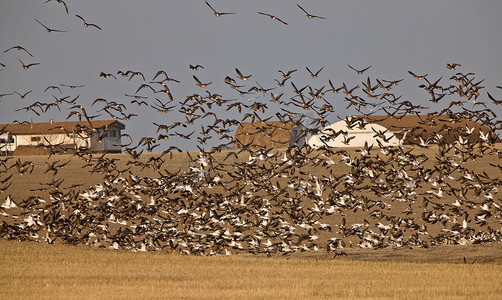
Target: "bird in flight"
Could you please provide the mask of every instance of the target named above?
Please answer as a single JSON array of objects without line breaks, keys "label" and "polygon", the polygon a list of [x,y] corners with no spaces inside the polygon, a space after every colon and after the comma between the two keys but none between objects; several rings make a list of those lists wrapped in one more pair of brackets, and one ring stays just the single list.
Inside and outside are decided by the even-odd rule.
[{"label": "bird in flight", "polygon": [[[67,14],[69,13],[68,8],[66,4],[63,0],[56,0],[56,2],[63,4],[65,8],[65,10],[67,13]],[[47,3],[53,0],[48,0],[44,3]]]},{"label": "bird in flight", "polygon": [[276,20],[286,25],[287,25],[289,24],[275,16],[265,13],[258,11],[258,14],[264,15],[269,17],[273,20]]},{"label": "bird in flight", "polygon": [[89,23],[86,22],[84,18],[78,15],[75,16],[77,17],[83,21],[84,25],[84,27],[88,27],[91,26],[95,27],[100,30],[102,30],[102,28],[95,24]]},{"label": "bird in flight", "polygon": [[237,74],[239,79],[243,80],[247,80],[253,75],[250,75],[244,76],[236,67],[235,70]]},{"label": "bird in flight", "polygon": [[297,69],[294,69],[290,70],[286,72],[279,70],[277,71],[280,72],[285,79],[287,79],[291,77],[291,74],[297,71]]},{"label": "bird in flight", "polygon": [[218,16],[227,15],[234,14],[236,13],[220,12],[216,11],[206,0],[205,2],[209,8],[213,11],[215,16],[220,17]]},{"label": "bird in flight", "polygon": [[68,32],[65,30],[60,30],[52,29],[43,24],[38,20],[35,17],[36,22],[38,23],[46,29],[46,31],[50,33],[51,32]]},{"label": "bird in flight", "polygon": [[21,99],[24,99],[26,96],[27,95],[32,92],[34,91],[32,90],[31,90],[27,92],[23,94],[22,94],[16,91],[13,92],[15,93],[21,97]]},{"label": "bird in flight", "polygon": [[50,89],[55,89],[59,90],[60,93],[62,93],[61,89],[60,88],[60,87],[52,85],[50,86],[49,86],[43,91],[45,92]]},{"label": "bird in flight", "polygon": [[191,70],[198,70],[200,68],[204,69],[204,68],[203,66],[199,64],[193,65],[190,64],[189,67]]},{"label": "bird in flight", "polygon": [[0,94],[0,99],[5,96],[11,95],[14,93],[3,93],[5,94]]},{"label": "bird in flight", "polygon": [[324,67],[322,67],[317,71],[315,73],[311,71],[307,66],[306,68],[307,70],[310,74],[312,78],[317,78],[319,73],[323,70]]},{"label": "bird in flight", "polygon": [[60,84],[61,86],[71,88],[71,89],[84,87],[86,85],[72,85]]},{"label": "bird in flight", "polygon": [[8,52],[8,51],[13,49],[22,50],[29,54],[32,58],[34,56],[28,51],[24,48],[20,46],[14,46],[2,52],[4,53]]},{"label": "bird in flight", "polygon": [[102,77],[107,78],[109,78],[114,77],[112,78],[117,79],[113,74],[102,72],[100,72],[99,76]]},{"label": "bird in flight", "polygon": [[356,69],[353,67],[349,65],[348,64],[349,68],[350,68],[357,72],[358,74],[362,74],[367,70],[370,68],[371,68],[372,65],[371,65],[368,67],[360,70]]},{"label": "bird in flight", "polygon": [[449,64],[451,63],[447,63],[446,68],[450,69],[451,70],[455,70],[457,66],[461,66],[461,64],[455,63]]},{"label": "bird in flight", "polygon": [[425,78],[428,74],[422,75],[418,75],[412,72],[413,71],[409,71],[407,72],[415,78],[421,80]]},{"label": "bird in flight", "polygon": [[41,63],[35,62],[36,63],[26,64],[28,65],[24,64],[18,57],[18,59],[22,65],[23,67],[23,69],[28,70],[31,66],[38,65]]},{"label": "bird in flight", "polygon": [[495,99],[490,93],[487,93],[488,97],[492,100],[493,103],[499,106],[500,105],[502,105],[502,99],[500,100]]},{"label": "bird in flight", "polygon": [[206,87],[212,83],[213,82],[206,83],[202,83],[197,77],[193,75],[194,80],[198,83],[196,84],[197,86],[205,88]]},{"label": "bird in flight", "polygon": [[305,11],[306,16],[310,19],[316,18],[323,19],[327,19],[324,17],[318,16],[309,14],[305,9],[298,4],[297,5],[304,13]]}]

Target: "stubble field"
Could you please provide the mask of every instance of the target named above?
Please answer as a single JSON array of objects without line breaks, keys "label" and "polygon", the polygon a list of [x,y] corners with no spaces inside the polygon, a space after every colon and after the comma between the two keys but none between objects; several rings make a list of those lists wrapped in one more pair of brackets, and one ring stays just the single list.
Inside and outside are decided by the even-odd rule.
[{"label": "stubble field", "polygon": [[73,298],[95,298],[122,299],[126,298],[171,299],[187,298],[202,299],[255,299],[272,298],[276,299],[337,298],[351,299],[355,298],[420,299],[499,299],[502,289],[502,268],[501,264],[418,263],[391,261],[348,261],[290,258],[268,258],[231,256],[227,257],[205,257],[158,253],[135,253],[123,251],[113,251],[83,246],[49,245],[37,243],[0,240],[2,272],[0,281],[1,295],[4,299],[48,298],[52,299]]},{"label": "stubble field", "polygon": [[[321,298],[470,298],[497,299],[502,291],[502,247],[499,242],[461,243],[455,240],[435,244],[432,236],[438,236],[446,226],[438,222],[425,221],[420,215],[420,210],[432,206],[438,211],[441,204],[448,206],[453,201],[451,197],[433,199],[433,204],[419,201],[414,202],[415,219],[427,225],[430,240],[422,245],[391,246],[368,248],[361,247],[361,236],[348,234],[342,230],[341,220],[349,224],[368,221],[368,228],[376,229],[377,223],[383,220],[369,216],[370,209],[343,210],[331,215],[324,215],[322,222],[331,224],[332,230],[316,230],[312,233],[319,237],[318,242],[307,244],[310,249],[288,253],[279,251],[264,251],[255,253],[228,246],[233,255],[201,257],[194,255],[180,255],[180,249],[158,248],[154,252],[140,253],[138,249],[119,247],[130,251],[104,249],[116,245],[101,243],[89,248],[84,242],[76,243],[56,238],[53,245],[47,245],[42,238],[6,236],[0,242],[3,269],[2,278],[2,297],[11,298],[56,298],[77,297],[134,298],[139,296],[151,298]],[[19,204],[20,200],[33,196],[48,199],[51,191],[47,182],[63,180],[57,190],[82,194],[91,187],[109,180],[111,174],[125,176],[129,174],[145,178],[158,176],[158,171],[139,163],[132,166],[130,157],[125,154],[109,154],[103,157],[113,160],[118,172],[100,171],[95,160],[104,158],[99,155],[87,160],[67,155],[14,157],[6,163],[12,165],[18,160],[33,163],[33,170],[22,175],[12,171],[12,183],[2,195],[2,201],[8,196]],[[497,151],[463,164],[463,169],[476,173],[484,173],[490,178],[498,178],[500,170],[493,164],[499,161]],[[192,167],[198,153],[178,153],[165,160],[163,172],[174,172]],[[353,174],[353,168],[344,161],[343,157],[360,158],[360,151],[348,150],[330,157],[335,163],[330,176]],[[229,156],[229,152],[238,150],[225,150],[212,155],[215,161],[224,161],[229,166],[248,161],[248,153]],[[434,168],[434,159],[437,149],[431,147],[427,149],[413,149],[415,155],[422,154],[430,159],[424,163],[424,168]],[[407,216],[401,212],[408,206],[393,200],[384,214],[395,216]],[[346,243],[334,251],[327,250],[331,236],[343,236]],[[329,169],[311,165],[301,170],[306,174],[315,174],[321,178]],[[47,170],[49,165],[55,161],[70,162],[56,172]],[[489,229],[500,230],[500,221],[494,212]],[[478,224],[470,219],[470,227],[480,232],[488,225]],[[230,180],[232,169],[218,171],[224,180]],[[138,161],[145,163],[159,154],[143,154]],[[309,208],[315,201],[304,194],[302,204]],[[27,216],[18,207],[7,210],[11,216],[19,212],[21,217]],[[481,202],[469,206],[473,213],[478,210]],[[428,186],[423,186],[418,192],[427,195]],[[226,191],[220,186],[212,189],[214,193]],[[3,216],[4,225],[14,219]],[[367,192],[366,197],[374,199],[375,195]],[[501,202],[497,197],[494,203]]]}]

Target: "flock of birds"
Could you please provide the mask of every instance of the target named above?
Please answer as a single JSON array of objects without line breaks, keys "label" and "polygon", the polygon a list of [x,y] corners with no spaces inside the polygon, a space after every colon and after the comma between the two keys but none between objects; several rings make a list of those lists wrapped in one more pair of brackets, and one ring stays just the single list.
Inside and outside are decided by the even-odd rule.
[{"label": "flock of birds", "polygon": [[[190,65],[195,93],[184,97],[176,95],[174,87],[181,82],[162,69],[152,75],[136,70],[103,71],[98,74],[105,80],[126,80],[136,85],[124,95],[130,103],[98,98],[88,105],[77,95],[66,94],[85,86],[65,84],[48,86],[43,93],[52,93],[52,102],[37,102],[17,109],[40,116],[54,109],[68,114],[65,119],[82,121],[78,134],[95,136],[94,120],[105,118],[126,121],[139,116],[130,107],[170,115],[171,123],[153,122],[155,134],[135,141],[127,134],[121,134],[119,144],[128,160],[125,168],[120,167],[119,160],[106,154],[98,155],[87,148],[76,148],[69,161],[46,162],[45,175],[53,180],[41,182],[33,196],[21,200],[12,194],[12,179],[32,173],[37,166],[22,158],[0,157],[0,194],[6,197],[0,209],[0,237],[11,239],[82,244],[135,251],[178,251],[185,254],[208,255],[244,253],[259,254],[288,254],[305,251],[330,253],[334,256],[343,255],[345,248],[426,247],[448,243],[461,244],[501,241],[502,203],[499,194],[501,165],[494,161],[489,163],[492,172],[474,172],[475,162],[487,157],[502,157],[495,132],[502,130],[502,122],[491,108],[501,105],[502,101],[488,93],[485,102],[483,80],[476,80],[475,75],[458,71],[459,63],[445,65],[453,74],[447,79],[408,72],[428,97],[431,106],[440,107],[436,112],[422,113],[430,108],[405,99],[396,91],[404,78],[393,80],[364,76],[372,65],[361,68],[347,65],[361,77],[361,83],[351,85],[343,82],[323,81],[322,68],[279,70],[273,83],[261,85],[252,75],[237,68],[222,80],[234,97],[225,97],[212,89],[212,82],[200,73],[204,66],[197,64]],[[280,150],[242,142],[234,134],[236,128],[249,121],[256,122],[256,130],[247,135],[265,135],[272,139],[278,123],[302,125],[304,136],[319,133],[340,105],[353,109],[361,116],[344,118],[348,128],[365,127],[368,116],[379,114],[398,119],[408,115],[422,115],[420,126],[407,129],[421,142],[416,145],[378,146],[366,145],[355,152],[338,148],[286,145]],[[85,159],[84,172],[101,175],[102,181],[89,188],[79,184],[63,188],[64,170],[73,159]],[[491,132],[465,128],[460,131],[453,124],[464,119],[479,123]],[[198,151],[183,152],[173,140],[196,140]],[[20,45],[3,50],[6,54],[16,50],[32,58],[32,53]],[[170,170],[169,165],[183,157],[188,162],[178,170]],[[58,145],[47,141],[40,146],[60,155]],[[16,94],[23,99],[33,91],[0,94],[0,99]],[[301,73],[318,84],[299,85]],[[218,17],[234,13],[217,11],[206,1],[207,6]],[[286,21],[258,10],[259,14],[288,25]],[[40,63],[26,63],[18,58],[23,69],[28,70]],[[297,4],[309,19],[325,19],[310,13]],[[322,132],[330,139],[347,132]],[[47,26],[36,20],[47,32],[65,32]],[[421,136],[427,129],[436,128],[433,136]],[[435,154],[433,158],[416,150],[423,148]],[[101,28],[76,15],[88,27]],[[438,115],[446,122],[440,127],[435,124]],[[375,137],[387,138],[385,132],[375,132]],[[453,143],[445,138],[456,132]],[[145,176],[143,170],[153,172],[156,176]],[[68,12],[65,1],[56,0]],[[146,157],[144,152],[160,151]]]},{"label": "flock of birds", "polygon": [[[285,25],[288,25],[288,23],[277,17],[268,13],[257,11],[258,14],[266,16],[270,18],[271,20],[275,20]],[[219,12],[212,7],[206,0],[205,2],[209,8],[213,11],[214,15],[218,17],[225,15],[231,15],[236,13],[223,12]],[[321,19],[326,19],[325,17],[317,16],[316,15],[312,15],[306,11],[303,7],[298,4],[297,3],[297,7],[306,14],[307,18],[312,19],[316,18]]]},{"label": "flock of birds", "polygon": [[[136,251],[177,251],[188,254],[207,255],[241,253],[264,254],[289,254],[301,251],[325,251],[335,256],[345,254],[344,248],[425,247],[447,243],[463,244],[499,241],[501,237],[502,210],[498,190],[501,185],[500,177],[474,171],[475,162],[488,155],[502,157],[502,151],[495,145],[496,137],[480,130],[464,128],[453,142],[447,142],[445,136],[459,129],[450,124],[466,118],[477,121],[494,131],[500,129],[500,122],[493,111],[477,98],[483,88],[472,74],[455,73],[450,80],[459,84],[441,85],[439,80],[430,80],[428,75],[410,74],[430,96],[430,103],[449,101],[440,112],[424,114],[421,125],[410,129],[422,141],[416,146],[366,146],[355,153],[337,148],[286,147],[282,150],[241,143],[232,132],[247,119],[257,122],[257,130],[249,135],[264,134],[271,137],[278,124],[266,122],[274,115],[284,124],[295,122],[305,125],[305,134],[318,133],[336,105],[332,96],[343,90],[345,102],[356,107],[363,115],[346,119],[348,128],[363,127],[368,123],[364,117],[379,108],[395,118],[403,115],[419,113],[423,108],[397,96],[392,91],[403,80],[366,79],[351,89],[344,83],[337,87],[329,80],[330,88],[307,86],[300,88],[291,81],[292,96],[284,101],[286,84],[282,84],[284,90],[278,94],[258,84],[243,89],[252,76],[235,69],[235,76],[227,75],[224,82],[247,97],[261,95],[259,100],[239,102],[207,90],[211,83],[194,76],[194,87],[206,89],[207,95],[193,94],[179,102],[167,85],[178,81],[163,71],[157,72],[149,83],[139,83],[134,94],[126,94],[132,104],[150,108],[161,113],[181,114],[184,120],[169,124],[155,123],[157,136],[142,138],[136,143],[126,134],[130,141],[120,144],[129,159],[126,169],[119,167],[118,159],[94,154],[88,149],[77,149],[72,159],[86,159],[86,168],[91,174],[102,174],[103,182],[91,187],[74,186],[63,188],[64,175],[56,176],[70,161],[48,163],[45,173],[54,179],[33,192],[46,193],[46,197],[34,196],[22,200],[9,196],[13,176],[22,176],[33,172],[33,163],[10,157],[1,158],[1,175],[2,193],[8,195],[2,206],[0,236],[11,239],[91,245]],[[93,107],[113,118],[123,120],[132,117],[124,103],[98,98],[87,108],[77,102],[79,97],[72,100],[61,99],[60,104],[68,104],[69,118],[77,115],[83,123],[82,131],[92,135],[94,116],[86,112]],[[184,152],[176,146],[161,144],[172,137],[196,138],[200,145],[197,152]],[[129,70],[101,76],[107,78],[147,81],[144,73]],[[178,170],[169,170],[169,164],[186,156],[187,164]],[[427,127],[437,128],[435,134],[425,141],[420,134]],[[279,71],[284,80],[290,81],[299,70]],[[434,159],[413,149],[430,149],[437,148]],[[224,113],[232,110],[234,118],[221,118],[214,112],[217,108]],[[220,145],[203,148],[210,138],[224,141]],[[289,107],[315,111],[309,118]],[[494,161],[489,163],[495,172],[502,172],[502,166]],[[440,127],[434,124],[436,116],[442,116],[446,122]],[[210,118],[215,122],[203,124],[197,137],[195,127]],[[52,102],[35,106],[41,114]],[[273,105],[280,105],[275,114],[265,117]],[[153,171],[157,176],[142,176],[139,170]],[[323,68],[313,72],[306,68],[306,72],[314,79]],[[155,150],[163,151],[144,158],[143,152]],[[46,144],[42,146],[54,150],[57,145]],[[204,67],[199,65],[189,68],[195,71]],[[479,142],[470,142],[478,134]],[[386,136],[381,132],[375,132],[375,136]],[[345,133],[333,132],[333,137]]]}]

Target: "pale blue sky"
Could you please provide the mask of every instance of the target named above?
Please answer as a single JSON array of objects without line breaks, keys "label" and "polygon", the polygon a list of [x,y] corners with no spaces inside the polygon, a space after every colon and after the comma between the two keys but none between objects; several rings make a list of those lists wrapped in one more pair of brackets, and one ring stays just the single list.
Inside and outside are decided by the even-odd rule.
[{"label": "pale blue sky", "polygon": [[[445,68],[446,64],[454,62],[462,64],[458,71],[475,73],[478,79],[485,79],[486,88],[479,100],[487,102],[486,91],[502,99],[502,91],[494,87],[502,84],[502,17],[502,1],[367,0],[339,1],[324,0],[310,1],[241,1],[219,0],[209,1],[216,10],[236,13],[216,18],[203,1],[71,1],[67,1],[69,15],[65,13],[64,6],[56,1],[0,1],[0,63],[7,65],[0,72],[0,94],[34,90],[23,99],[16,94],[0,98],[0,124],[20,120],[46,121],[50,119],[64,121],[69,112],[52,110],[40,117],[30,112],[14,111],[36,101],[53,102],[52,96],[80,96],[78,101],[91,112],[102,107],[89,105],[98,97],[127,104],[130,112],[140,116],[126,122],[126,131],[135,137],[156,136],[154,122],[167,124],[182,117],[178,112],[163,114],[132,104],[124,94],[133,94],[142,82],[138,77],[129,81],[119,76],[117,80],[99,77],[100,72],[115,73],[119,70],[142,71],[149,82],[158,70],[163,70],[182,83],[168,83],[177,103],[195,93],[206,95],[206,90],[230,99],[266,101],[271,97],[260,93],[243,97],[222,82],[227,75],[236,78],[235,67],[252,76],[246,84],[246,89],[259,82],[264,88],[277,87],[273,92],[291,94],[291,87],[278,88],[274,79],[282,79],[277,70],[298,69],[291,80],[298,86],[310,85],[319,88],[331,80],[338,86],[345,82],[349,87],[359,84],[367,78],[405,79],[396,91],[414,103],[429,106],[426,93],[417,88],[420,83],[408,74],[408,69],[419,74],[429,73],[432,79],[447,78],[455,73]],[[354,112],[346,110],[343,95],[330,97],[334,104],[340,103],[330,121]],[[162,145],[176,144],[193,150],[197,143],[173,138]],[[54,90],[44,91],[49,85],[86,85],[79,89],[62,88],[63,95]],[[362,77],[348,68],[348,64],[360,68],[373,65]],[[313,14],[328,18],[309,20],[298,7],[297,3]],[[287,22],[287,26],[261,15],[257,11],[273,14]],[[104,29],[85,28],[76,14]],[[214,82],[207,88],[199,88],[191,76],[195,75],[204,82]],[[34,19],[50,27],[68,31],[47,33]],[[324,67],[316,80],[310,77],[305,67],[315,70]],[[26,63],[37,62],[41,64],[26,70],[22,69],[19,59]],[[25,47],[34,57],[18,50],[2,51],[17,45]],[[145,90],[138,92],[149,96],[148,103],[161,96]],[[188,64],[202,64],[203,70],[191,71]],[[217,114],[239,119],[238,115],[222,111]],[[200,129],[200,122],[186,132]]]}]

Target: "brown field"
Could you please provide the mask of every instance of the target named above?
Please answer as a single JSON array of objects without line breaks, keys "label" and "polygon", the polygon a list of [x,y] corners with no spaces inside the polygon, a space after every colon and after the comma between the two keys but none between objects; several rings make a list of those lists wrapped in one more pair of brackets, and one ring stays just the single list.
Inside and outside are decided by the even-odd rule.
[{"label": "brown field", "polygon": [[[323,192],[336,192],[345,188],[344,193],[352,193],[364,201],[373,201],[378,204],[371,207],[367,204],[351,209],[339,209],[333,214],[324,214],[317,218],[312,212],[314,206],[321,202],[310,193],[308,195],[295,192],[294,197],[291,191],[285,193],[300,200],[299,204],[303,205],[303,219],[308,219],[311,224],[331,224],[330,230],[315,228],[311,231],[297,227],[296,236],[304,234],[316,235],[320,238],[316,241],[308,240],[301,245],[307,247],[306,251],[293,251],[290,255],[315,258],[332,257],[333,253],[342,254],[336,259],[370,259],[374,256],[375,260],[390,259],[409,261],[433,261],[456,262],[462,261],[464,257],[481,262],[500,262],[500,257],[496,252],[501,249],[500,244],[496,243],[491,247],[483,248],[476,245],[451,248],[446,256],[440,254],[444,246],[450,244],[472,245],[472,235],[485,236],[487,231],[493,236],[492,241],[499,240],[502,219],[500,209],[492,206],[491,217],[486,224],[478,224],[473,220],[485,196],[480,191],[476,196],[476,190],[471,182],[464,180],[463,185],[461,180],[466,170],[475,174],[486,173],[486,178],[497,179],[502,171],[491,164],[499,162],[499,144],[483,155],[469,160],[451,173],[447,186],[456,188],[469,186],[462,212],[456,212],[451,205],[457,199],[450,194],[436,199],[425,191],[436,188],[426,182],[416,188],[417,195],[412,204],[392,199],[390,201],[370,190],[371,181],[364,179],[357,186],[339,185],[335,190],[325,186]],[[191,166],[197,166],[195,162],[198,153],[193,152],[162,156],[165,160],[160,168],[155,169],[150,162],[152,158],[159,157],[160,153],[148,153],[135,160],[126,154],[108,154],[103,157],[113,163],[107,166],[103,165],[101,154],[90,155],[82,158],[65,155],[15,157],[6,162],[7,167],[19,162],[32,162],[33,170],[22,175],[15,172],[15,168],[6,169],[3,177],[13,174],[12,183],[3,194],[1,201],[8,195],[17,203],[32,196],[49,199],[54,191],[68,195],[77,196],[91,187],[121,177],[137,176],[143,178],[159,178],[159,171],[163,175],[180,170],[186,170]],[[414,222],[417,227],[412,230],[400,228],[405,239],[414,239],[412,243],[400,245],[389,239],[385,247],[373,247],[373,249],[362,249],[364,241],[370,237],[349,231],[351,224],[365,223],[374,232],[378,232],[377,223],[392,224],[396,218],[407,218],[408,222]],[[355,174],[354,168],[346,164],[344,158],[363,159],[360,154],[360,150],[350,149],[340,153],[335,153],[331,155],[311,153],[317,157],[327,157],[336,163],[327,167],[314,164],[315,160],[295,170],[282,172],[314,184],[313,176],[340,176],[346,174]],[[243,152],[236,157],[227,155],[235,150],[224,150],[212,155],[213,165],[210,176],[220,176],[225,181],[231,182],[232,169],[236,164],[245,165],[249,157],[249,153]],[[427,149],[417,148],[412,150],[413,155],[426,158],[420,167],[426,170],[434,170],[438,158],[437,147],[431,147]],[[445,235],[443,230],[461,222],[465,211],[469,212],[469,229],[461,238]],[[172,199],[182,199],[181,205],[199,212],[204,209],[195,206],[205,204],[190,194],[167,194]],[[226,186],[201,187],[202,195],[216,194],[220,196],[239,186],[229,182]],[[437,221],[426,221],[421,214],[422,210],[438,214],[443,213],[451,219],[445,222]],[[127,188],[127,182],[110,187],[105,196],[121,195],[119,190]],[[328,245],[334,236],[344,240],[345,246],[329,250]],[[48,164],[55,162],[70,162],[56,172],[47,170]],[[111,241],[91,243],[89,239],[77,239],[77,243],[93,244],[102,247],[111,247]],[[265,252],[227,248],[234,254],[268,254]],[[34,238],[29,235],[19,237],[3,233],[4,238],[23,240],[41,240],[41,237]],[[285,154],[279,150],[277,158],[272,158],[269,167],[274,168]],[[110,232],[108,236],[119,233],[122,227],[108,223]],[[143,204],[149,203],[151,197],[145,191],[138,194]],[[251,234],[257,228],[250,226],[245,230],[233,227],[222,227]],[[75,244],[74,240],[64,238],[69,235],[65,233],[55,242]],[[497,189],[491,189],[494,195],[493,204],[502,204]],[[0,216],[0,220],[17,224],[23,220]],[[282,213],[281,218],[298,226],[298,220],[287,220],[291,213]],[[288,182],[288,177],[276,179],[277,186],[285,186]],[[13,215],[29,215],[18,208],[8,210]],[[371,158],[381,159],[382,155],[378,149],[373,149]],[[395,165],[389,161],[389,169],[381,171],[382,176],[386,176]],[[166,249],[166,246],[156,247],[151,242],[147,250]],[[177,228],[184,228],[188,224],[186,220],[177,222]],[[470,256],[471,247],[482,250],[483,254],[477,253]],[[242,194],[256,191],[242,186],[240,190]],[[69,215],[78,208],[72,206],[64,208]],[[412,176],[415,170],[397,165]],[[57,188],[47,184],[59,180],[63,180]],[[284,236],[279,236],[270,240],[279,244]],[[381,212],[382,217],[375,217],[369,214],[376,211]],[[129,217],[131,222],[135,223],[139,215]],[[403,213],[408,208],[413,208],[411,215]],[[120,248],[134,250],[134,246],[130,246]],[[345,230],[339,225],[346,221]],[[177,180],[188,180],[184,175]],[[420,234],[418,239],[415,233],[418,229]],[[274,251],[270,255],[283,254]],[[79,231],[78,238],[85,233]],[[194,181],[194,175],[187,178]],[[171,250],[177,249],[171,244]],[[279,209],[272,204],[272,209]],[[426,253],[437,253],[430,256]],[[127,220],[127,215],[121,218]],[[300,246],[300,240],[295,244]],[[273,193],[269,191],[267,196]]]},{"label": "brown field", "polygon": [[[221,204],[214,195],[233,204],[221,212],[222,221],[225,210],[234,213],[245,195],[255,193],[269,198],[274,192],[232,183],[236,165],[246,167],[250,154],[229,155],[234,149],[212,154],[211,179],[220,176],[226,185],[210,185],[207,181],[192,193],[170,192],[163,187],[157,189],[150,178],[178,174],[172,187],[179,183],[196,185],[198,177],[185,170],[197,166],[197,153],[166,155],[162,167],[153,167],[151,159],[159,157],[159,153],[145,154],[135,160],[125,154],[94,155],[81,158],[64,155],[15,157],[6,161],[0,180],[12,174],[11,184],[1,195],[0,203],[9,195],[19,206],[9,209],[3,209],[0,246],[2,258],[1,298],[138,298],[322,298],[471,298],[498,299],[502,291],[502,247],[500,243],[501,213],[497,205],[502,204],[497,189],[491,189],[493,200],[487,201],[484,191],[477,193],[476,184],[497,185],[500,145],[482,155],[469,160],[449,173],[440,186],[454,189],[469,188],[463,197],[462,211],[458,212],[452,204],[457,198],[449,192],[440,197],[432,197],[427,192],[438,188],[424,180],[416,187],[415,201],[402,203],[397,197],[390,199],[372,192],[371,185],[381,183],[364,178],[353,186],[345,180],[336,188],[322,187],[323,194],[341,191],[363,200],[361,205],[338,209],[332,214],[326,213],[327,207],[318,216],[312,213],[324,200],[314,196],[316,178],[356,175],[359,170],[346,164],[346,157],[364,160],[359,150],[354,149],[339,153],[310,153],[306,159],[309,163],[298,168],[277,171],[290,176],[276,178],[271,184],[285,187],[294,180],[309,182],[303,194],[297,187],[281,190],[286,196],[299,199],[300,217],[291,215],[291,210],[282,213],[278,208],[293,209],[275,202],[268,207],[252,197],[246,200],[249,206],[267,207],[268,212],[281,216],[282,223],[296,228],[294,234],[283,234],[280,223],[265,226],[273,235],[265,236],[261,242],[272,239],[274,251],[262,245],[252,249],[252,240],[234,234],[234,241],[208,239],[194,234],[197,228],[208,236],[216,230],[222,229],[250,236],[264,230],[261,225],[243,226],[237,221],[225,221],[211,229],[201,227],[197,217],[206,209],[220,214]],[[384,234],[381,243],[367,249],[362,246],[379,231],[377,223],[390,224],[400,217],[416,225],[413,230],[399,224],[391,233],[404,236],[399,240]],[[425,170],[434,170],[440,164],[436,148],[425,149],[415,148],[409,156],[425,158],[421,166]],[[129,229],[142,224],[158,234],[164,232],[164,222],[158,223],[157,217],[172,223],[170,231],[177,234],[154,239],[152,235]],[[388,169],[381,170],[381,178],[393,172],[391,168],[405,170],[410,177],[419,172],[388,160]],[[89,202],[80,196],[97,184],[106,186],[100,196]],[[474,220],[483,203],[490,203],[490,217],[484,225]],[[276,158],[272,158],[255,168],[276,169],[286,152],[279,152]],[[458,226],[467,211],[469,225],[454,236],[444,234],[445,230]],[[446,222],[425,220],[421,212],[447,215],[450,219]],[[253,184],[267,186],[259,181],[264,174],[250,168]],[[30,162],[34,169],[20,174],[14,165]],[[38,215],[44,222],[28,226],[25,217]],[[345,243],[335,249],[329,246],[332,237],[341,238]],[[72,217],[76,210],[89,217],[87,224]],[[46,171],[51,163],[70,162],[56,171]],[[126,194],[131,206],[108,200],[117,199]],[[148,207],[134,215],[126,213],[132,206]],[[463,180],[466,172],[485,175],[477,179]],[[376,160],[386,156],[375,148],[369,158]],[[138,182],[149,187],[131,189],[133,178],[140,178]],[[327,166],[319,165],[315,157],[335,162]],[[354,224],[367,223],[362,231],[352,231]],[[309,230],[300,227],[303,219],[315,227]],[[46,200],[45,205],[37,203],[31,195]],[[330,230],[315,226],[321,223],[331,225]],[[152,196],[160,205],[149,207]],[[240,187],[241,194],[225,196]],[[380,218],[372,216],[375,209],[383,214]],[[181,208],[189,210],[187,214],[176,214]],[[104,213],[108,206],[114,207],[113,212]],[[119,248],[131,251],[104,249],[100,248]],[[234,242],[246,245],[239,249]],[[413,213],[403,213],[408,207]],[[179,255],[190,252],[197,255]]]},{"label": "brown field", "polygon": [[[209,299],[271,299],[341,298],[444,299],[499,299],[502,292],[502,266],[498,264],[454,264],[442,262],[432,263],[417,263],[390,261],[355,261],[245,257],[238,256],[220,257],[209,257],[189,256],[175,254],[114,251],[84,246],[50,245],[39,243],[0,240],[0,246],[2,271],[0,275],[0,298],[6,299],[75,298],[161,298],[176,299],[180,298]],[[445,246],[447,251],[440,251],[441,260],[449,261],[444,256],[457,246]],[[477,246],[492,253],[492,247]],[[423,257],[419,250],[418,256]]]},{"label": "brown field", "polygon": [[[10,174],[14,174],[11,187],[2,194],[10,194],[17,199],[24,199],[33,195],[45,195],[45,193],[32,190],[42,187],[43,183],[50,182],[53,178],[64,179],[63,188],[76,184],[83,184],[77,189],[84,190],[103,181],[109,170],[94,168],[98,159],[104,154],[92,154],[81,157],[70,155],[53,155],[49,157],[45,155],[38,155],[13,157],[8,161],[8,165],[13,165],[18,159],[22,162],[32,162],[34,166],[33,172],[22,175],[16,173],[15,169],[1,171],[4,177]],[[121,176],[132,174],[143,177],[149,176],[154,178],[159,177],[159,172],[152,167],[144,167],[140,163],[147,164],[152,157],[160,157],[161,153],[143,153],[138,160],[133,160],[129,154],[106,154],[105,158],[112,160],[119,171],[132,167],[128,171],[121,172]],[[502,177],[502,171],[489,163],[502,164],[502,159],[497,152],[493,152],[482,156],[474,160],[470,158],[462,167],[475,173],[486,172],[488,176],[495,178]],[[161,167],[169,171],[186,170],[190,166],[195,166],[191,159],[196,159],[199,152],[186,152],[178,153],[174,152],[162,157],[166,160]],[[215,162],[222,162],[226,170],[221,171],[222,174],[230,172],[233,164],[246,162],[250,154],[246,151],[239,154],[239,161],[233,155],[226,159],[228,152],[238,152],[240,149],[231,149],[211,154]],[[414,155],[423,155],[429,159],[422,164],[426,168],[433,168],[438,154],[438,147],[432,146],[428,148],[411,148]],[[351,168],[344,163],[337,164],[342,160],[342,154],[325,155],[321,151],[321,156],[330,158],[337,163],[333,169],[333,174],[338,176],[349,172]],[[307,164],[301,170],[306,173],[317,175],[324,174],[329,168]],[[53,171],[47,172],[47,163],[57,162],[71,161],[68,165],[61,168],[55,175]],[[360,157],[358,148],[346,148],[345,153],[351,157]],[[494,148],[495,151],[502,151],[502,144],[496,144]],[[276,150],[280,159],[284,154],[285,150]],[[130,162],[140,162],[137,167]],[[372,153],[379,152],[376,147]]]}]

